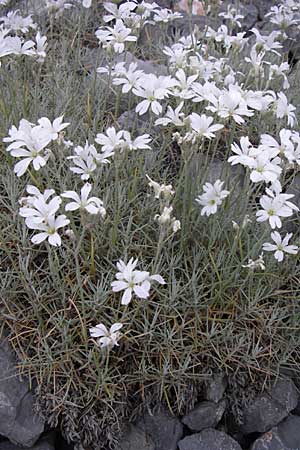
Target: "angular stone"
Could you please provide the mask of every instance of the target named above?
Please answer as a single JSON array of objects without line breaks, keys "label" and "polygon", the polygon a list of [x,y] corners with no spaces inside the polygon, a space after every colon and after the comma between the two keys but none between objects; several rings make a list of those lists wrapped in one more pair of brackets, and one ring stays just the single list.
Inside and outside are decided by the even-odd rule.
[{"label": "angular stone", "polygon": [[[54,450],[55,448],[55,433],[50,432],[44,436],[32,447],[31,446],[29,450]],[[6,440],[7,441],[4,441],[0,442],[0,450],[20,450],[25,449],[25,448]],[[28,448],[26,448],[26,450],[28,450]]]},{"label": "angular stone", "polygon": [[178,446],[180,450],[241,450],[240,445],[233,439],[225,433],[217,430],[211,429],[206,429],[199,433],[188,436],[183,439],[179,441]]},{"label": "angular stone", "polygon": [[292,379],[288,378],[279,379],[275,384],[270,391],[270,396],[271,394],[272,399],[276,400],[289,412],[293,410],[296,406],[298,402],[299,396],[300,398],[299,392]]},{"label": "angular stone", "polygon": [[6,341],[1,341],[0,344],[0,434],[17,444],[21,445],[25,447],[31,447],[37,441],[44,429],[44,421],[34,411],[34,396],[29,390],[29,386],[26,380],[21,378],[17,373],[15,367],[16,363],[12,352]]},{"label": "angular stone", "polygon": [[228,385],[228,381],[226,375],[222,373],[216,373],[208,380],[206,381],[204,395],[206,400],[211,401],[218,403],[222,398],[225,392]]},{"label": "angular stone", "polygon": [[291,415],[284,420],[284,421],[279,424],[277,428],[277,432],[280,438],[284,445],[284,447],[295,450],[300,448],[300,417]]},{"label": "angular stone", "polygon": [[283,444],[276,432],[275,433],[272,428],[272,430],[267,432],[262,436],[254,442],[253,447],[252,445],[251,450],[288,450]]},{"label": "angular stone", "polygon": [[258,439],[256,440],[251,449],[252,450],[295,450],[300,448],[300,417],[292,415],[288,417],[276,427],[273,428]]},{"label": "angular stone", "polygon": [[153,441],[149,435],[145,431],[134,425],[130,425],[123,435],[120,441],[119,446],[119,450],[155,450],[155,446]]},{"label": "angular stone", "polygon": [[276,425],[288,416],[289,412],[296,408],[299,396],[297,388],[291,379],[286,378],[278,380],[269,392],[265,392],[257,396],[244,410],[243,424],[241,428],[241,431],[246,434],[257,432],[266,432]]},{"label": "angular stone", "polygon": [[152,439],[155,445],[155,450],[176,450],[178,442],[181,438],[183,434],[183,427],[178,418],[172,415],[165,409],[161,409],[151,415],[148,413],[144,415],[142,419],[138,422],[138,426],[146,432]]},{"label": "angular stone", "polygon": [[217,426],[221,419],[225,411],[226,405],[226,401],[224,400],[219,403],[216,403],[208,401],[201,402],[195,409],[193,409],[190,413],[183,417],[182,421],[186,426],[193,431],[200,431],[206,428],[212,428]]}]

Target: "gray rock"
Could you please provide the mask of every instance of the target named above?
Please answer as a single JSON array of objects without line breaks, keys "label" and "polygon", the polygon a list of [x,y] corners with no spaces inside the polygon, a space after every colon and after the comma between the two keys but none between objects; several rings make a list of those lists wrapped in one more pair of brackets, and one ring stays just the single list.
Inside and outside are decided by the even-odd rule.
[{"label": "gray rock", "polygon": [[292,379],[288,378],[280,379],[275,383],[270,392],[271,397],[283,406],[285,407],[288,412],[292,411],[296,406],[298,402],[299,398],[299,392]]},{"label": "gray rock", "polygon": [[228,383],[227,377],[225,374],[221,373],[215,373],[207,382],[206,380],[204,394],[206,400],[211,401],[218,403],[222,398],[226,390]]},{"label": "gray rock", "polygon": [[299,396],[296,386],[291,379],[279,379],[269,392],[265,392],[259,395],[244,409],[243,424],[241,428],[241,431],[246,434],[254,432],[266,432],[286,418],[291,411],[296,408]]},{"label": "gray rock", "polygon": [[262,436],[254,442],[253,447],[252,445],[251,450],[287,450],[283,443],[280,439],[276,432],[275,433],[272,428],[272,430],[267,432]]},{"label": "gray rock", "polygon": [[[137,63],[137,70],[141,70],[148,74],[152,73],[158,76],[163,75],[167,75],[168,73],[167,67],[163,65],[157,64],[150,60],[146,60],[140,59],[134,56],[131,52],[127,51],[126,53],[114,55],[113,59],[110,63],[113,65],[125,61],[125,67],[128,68],[131,63]],[[94,48],[86,48],[82,56],[82,63],[86,70],[90,71],[94,71],[97,67],[109,65],[109,62],[108,56],[105,50],[100,47]],[[98,74],[102,77],[107,77],[107,74]]]},{"label": "gray rock", "polygon": [[155,450],[155,446],[153,441],[149,435],[144,431],[138,427],[134,425],[130,425],[123,435],[120,441],[119,446],[119,450]]},{"label": "gray rock", "polygon": [[[259,19],[259,14],[258,5],[253,2],[247,3],[245,2],[241,3],[238,6],[238,10],[240,14],[244,16],[244,19],[241,19],[242,31],[246,31],[250,29],[255,26],[256,23]],[[220,6],[220,12],[226,12],[227,10],[228,4],[232,6],[233,2],[230,0],[224,0]],[[224,23],[226,24],[226,22],[224,19]]]},{"label": "gray rock", "polygon": [[225,411],[226,405],[226,401],[224,400],[219,403],[209,402],[211,401],[205,401],[196,406],[190,413],[183,417],[182,422],[189,427],[192,431],[200,431],[206,428],[212,428],[217,426],[221,419]]},{"label": "gray rock", "polygon": [[121,129],[124,129],[134,133],[134,132],[138,132],[138,134],[147,133],[155,133],[159,132],[159,127],[151,125],[151,118],[149,112],[147,112],[141,116],[135,112],[135,109],[131,109],[133,110],[123,112],[117,119],[117,123]]},{"label": "gray rock", "polygon": [[[298,173],[294,174],[292,179],[289,185],[286,190],[286,193],[294,195],[294,196],[291,200],[294,204],[299,205],[300,201],[300,173],[298,172]],[[290,220],[284,222],[282,230],[289,233],[294,233],[298,232],[299,228],[299,218],[300,220],[299,212],[295,212],[297,213],[294,213]]]},{"label": "gray rock", "polygon": [[241,5],[240,12],[244,17],[244,18],[241,22],[242,26],[242,30],[245,31],[249,30],[255,26],[259,18],[259,11],[257,5],[256,5],[252,3],[250,4],[245,4]]},{"label": "gray rock", "polygon": [[279,0],[252,0],[252,4],[254,4],[257,8],[259,12],[259,18],[262,22],[265,19],[265,15],[269,12],[271,7],[275,5],[277,5],[282,2]]},{"label": "gray rock", "polygon": [[34,396],[29,390],[29,386],[27,381],[18,376],[15,367],[16,363],[12,352],[6,341],[1,341],[0,344],[0,434],[6,437],[14,443],[27,447],[31,447],[38,439],[44,430],[44,421],[34,411]]},{"label": "gray rock", "polygon": [[300,448],[300,417],[291,415],[282,422],[276,427],[273,428],[258,439],[256,440],[251,449],[252,450],[295,450]]},{"label": "gray rock", "polygon": [[155,413],[154,411],[152,416],[149,413],[144,415],[142,419],[138,422],[138,426],[148,434],[152,439],[155,445],[155,450],[176,450],[178,442],[181,438],[183,434],[183,427],[178,418],[169,414],[169,412],[165,409],[161,409]]},{"label": "gray rock", "polygon": [[[29,450],[54,450],[55,448],[54,444],[55,442],[55,433],[52,433],[52,432],[45,435],[32,447],[31,446]],[[7,440],[5,441],[0,442],[0,450],[21,450],[25,447],[21,447]]]},{"label": "gray rock", "polygon": [[[296,108],[296,114],[299,119],[300,115],[300,61],[298,61],[292,69],[292,70],[288,78],[290,85],[289,92],[289,96],[288,96],[291,102]],[[300,44],[299,46],[299,60],[300,58]]]},{"label": "gray rock", "polygon": [[206,155],[199,155],[197,154],[192,157],[190,164],[190,173],[192,177],[201,181],[201,187],[205,182],[214,183],[218,179],[225,181],[224,188],[231,191],[231,200],[237,199],[240,195],[245,179],[245,169],[240,165],[233,166],[227,162],[216,158],[212,160],[206,157]]},{"label": "gray rock", "polygon": [[178,446],[180,450],[241,450],[240,445],[233,439],[225,433],[223,432],[212,429],[206,429],[199,433],[186,437],[180,441],[179,440]]},{"label": "gray rock", "polygon": [[279,436],[285,447],[291,449],[295,450],[300,448],[300,417],[291,415],[278,425],[277,432]]},{"label": "gray rock", "polygon": [[177,19],[169,24],[167,33],[169,37],[173,35],[177,40],[181,36],[187,36],[191,34],[194,30],[195,26],[202,32],[204,31],[206,26],[209,25],[215,27],[215,23],[208,18],[209,17],[203,16],[193,15],[191,16],[181,11],[182,17]]}]

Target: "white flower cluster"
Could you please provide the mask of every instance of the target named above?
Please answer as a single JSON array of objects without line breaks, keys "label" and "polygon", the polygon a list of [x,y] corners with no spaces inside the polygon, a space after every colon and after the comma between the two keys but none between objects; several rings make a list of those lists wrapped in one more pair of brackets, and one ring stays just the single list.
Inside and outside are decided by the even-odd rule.
[{"label": "white flower cluster", "polygon": [[149,186],[154,189],[155,198],[160,201],[160,214],[155,214],[154,218],[159,224],[161,228],[161,234],[165,235],[164,234],[170,230],[170,231],[174,233],[180,230],[181,226],[180,221],[173,217],[172,216],[173,210],[173,206],[169,204],[172,198],[175,193],[171,185],[160,184],[151,179],[147,174],[146,176],[149,181]]},{"label": "white flower cluster", "polygon": [[66,158],[73,162],[74,166],[69,169],[74,173],[80,174],[82,180],[88,180],[99,165],[105,164],[109,164],[110,162],[109,158],[113,157],[117,151],[121,153],[125,151],[148,149],[151,147],[148,144],[152,141],[148,134],[141,135],[132,140],[131,134],[127,131],[123,130],[118,131],[113,127],[109,127],[105,133],[98,133],[95,139],[95,143],[101,145],[101,150],[99,153],[95,146],[90,144],[87,141],[84,147],[80,146],[76,146],[74,149],[74,154]]},{"label": "white flower cluster", "polygon": [[[19,127],[12,126],[9,131],[9,136],[4,138],[4,142],[9,144],[7,150],[11,156],[21,159],[14,165],[14,171],[19,178],[28,172],[30,165],[36,172],[45,166],[51,154],[55,160],[54,154],[49,147],[54,142],[67,148],[73,146],[72,142],[64,140],[64,131],[70,123],[63,123],[63,115],[51,122],[46,116],[39,119],[37,125],[31,123],[25,119],[20,120]],[[131,134],[124,130],[116,131],[114,127],[109,127],[106,132],[97,134],[95,142],[101,146],[99,153],[94,145],[90,145],[87,141],[84,147],[75,146],[73,155],[66,157],[74,163],[70,170],[74,173],[80,175],[82,181],[87,181],[99,165],[110,163],[109,159],[117,152],[131,151],[150,148],[151,137],[145,134],[132,139]],[[29,197],[21,199],[22,203],[26,200],[26,208],[20,209],[20,215],[26,218],[27,228],[43,230],[42,234],[33,236],[32,241],[35,245],[46,239],[52,245],[61,246],[61,239],[57,232],[58,229],[63,227],[69,223],[65,216],[59,216],[56,220],[55,216],[60,204],[59,197],[55,197],[55,201],[48,202],[49,196],[53,194],[53,190],[46,189],[45,193],[41,194],[38,189],[33,200]],[[102,200],[96,197],[89,197],[92,187],[91,183],[86,183],[81,189],[80,196],[76,191],[70,190],[62,193],[61,197],[73,200],[65,206],[65,211],[81,210],[93,215],[98,214],[104,219],[106,212]],[[33,186],[28,186],[27,191],[32,193]],[[27,208],[29,204],[34,206]]]},{"label": "white flower cluster", "polygon": [[[95,33],[99,43],[111,57],[109,66],[97,68],[97,73],[107,73],[117,94],[127,96],[140,117],[148,112],[152,125],[167,128],[162,131],[179,145],[184,165],[195,152],[218,150],[218,144],[230,143],[224,153],[231,150],[231,154],[225,157],[233,165],[242,165],[250,186],[251,210],[240,226],[233,222],[241,239],[242,231],[253,215],[258,223],[265,223],[273,242],[264,242],[261,250],[274,253],[276,260],[281,262],[286,254],[297,254],[298,246],[290,244],[291,232],[281,237],[282,220],[292,215],[300,209],[291,200],[295,197],[287,192],[287,172],[300,170],[300,135],[297,130],[296,109],[289,101],[288,63],[282,59],[280,51],[286,38],[285,31],[291,25],[298,26],[299,3],[294,0],[286,0],[283,4],[272,7],[267,16],[279,29],[265,35],[253,27],[250,37],[240,30],[243,17],[236,8],[229,6],[220,16],[224,23],[216,30],[208,26],[202,33],[196,27],[191,34],[164,48],[162,53],[166,69],[165,75],[143,72],[136,62],[126,63],[128,46],[134,47],[143,26],[150,23],[160,27],[182,15],[151,2],[130,0],[120,4],[104,3],[104,24]],[[12,126],[5,140],[10,157],[20,158],[13,169],[18,177],[42,169],[58,150],[72,148],[72,154],[65,158],[71,163],[70,170],[84,182],[79,194],[76,190],[67,190],[58,195],[51,189],[39,190],[37,186],[27,185],[27,196],[21,199],[20,213],[29,229],[37,231],[30,240],[36,245],[46,240],[53,246],[61,246],[61,230],[69,225],[70,221],[65,214],[59,214],[63,199],[67,199],[64,212],[78,211],[105,218],[106,210],[101,199],[91,195],[92,185],[88,181],[97,179],[97,168],[110,164],[116,155],[126,157],[129,152],[149,149],[152,139],[148,133],[134,137],[129,131],[117,129],[112,125],[95,136],[93,144],[88,141],[82,147],[64,139],[64,131],[68,124],[60,116],[52,122],[46,117],[39,119],[36,125],[22,118],[18,127]],[[10,55],[29,55],[42,62],[46,55],[47,38],[38,32],[35,41],[25,39],[19,35],[37,29],[30,16],[22,17],[18,11],[13,11],[0,18],[0,59]],[[116,280],[111,283],[113,292],[122,292],[121,305],[128,305],[134,296],[143,299],[149,298],[152,282],[166,283],[160,275],[136,269],[139,260],[131,258],[127,264],[121,259],[117,264]],[[181,224],[173,215],[175,203],[171,204],[175,193],[172,185],[160,183],[147,177],[161,208],[154,218],[159,223],[160,239],[179,230]],[[201,216],[215,215],[231,192],[224,188],[225,182],[218,179],[212,183],[202,180],[200,188],[204,191],[194,199],[201,208]],[[96,339],[100,347],[112,348],[120,341],[122,324],[118,322],[108,328],[102,323],[90,329],[91,337]],[[45,0],[49,13],[56,17],[65,10],[79,4],[86,8],[92,7],[92,0]],[[255,136],[252,124],[262,122],[266,117],[277,125]],[[257,259],[251,259],[243,266],[251,270],[266,269],[262,252]],[[73,231],[66,229],[65,234],[70,236]],[[227,139],[229,133],[233,139]]]},{"label": "white flower cluster", "polygon": [[51,142],[57,140],[60,132],[66,128],[69,124],[67,123],[63,123],[63,116],[56,118],[52,124],[49,119],[45,117],[39,119],[37,126],[24,119],[22,119],[19,124],[19,128],[12,126],[9,131],[9,136],[3,139],[4,142],[10,143],[7,148],[7,150],[11,156],[22,159],[15,165],[14,170],[18,177],[23,176],[31,163],[33,167],[37,172],[40,168],[45,166],[51,152],[47,147]]},{"label": "white flower cluster", "polygon": [[[111,283],[113,292],[119,292],[124,291],[121,300],[121,304],[126,306],[131,302],[133,295],[140,299],[147,299],[150,295],[151,283],[155,281],[162,285],[166,284],[163,277],[157,274],[152,275],[147,271],[135,270],[138,263],[138,259],[134,260],[132,257],[126,265],[123,260],[119,260],[116,265],[118,270],[116,274],[116,280]],[[117,345],[121,335],[118,331],[124,326],[120,323],[116,323],[111,326],[109,332],[104,324],[99,324],[89,330],[92,338],[99,338],[97,341],[98,345],[102,348],[106,347],[110,349]]]},{"label": "white flower cluster", "polygon": [[104,15],[103,18],[104,22],[114,22],[113,26],[107,26],[101,27],[96,31],[96,35],[99,41],[99,44],[108,51],[112,51],[116,53],[123,53],[127,44],[128,43],[137,41],[139,30],[147,23],[166,23],[179,17],[181,17],[181,13],[174,13],[170,10],[161,8],[154,2],[150,3],[143,1],[139,3],[136,1],[127,1],[119,6],[111,2],[104,3],[104,7],[108,14]]},{"label": "white flower cluster", "polygon": [[45,5],[49,14],[55,16],[53,17],[58,18],[64,11],[69,9],[73,7],[77,4],[78,6],[78,4],[88,9],[92,6],[92,0],[71,0],[71,2],[68,0],[44,0],[46,5]]},{"label": "white flower cluster", "polygon": [[[25,55],[33,57],[39,62],[43,62],[46,56],[47,40],[46,36],[42,36],[40,32],[36,33],[35,40],[26,40],[19,34],[27,34],[30,30],[34,30],[38,27],[33,21],[31,15],[26,17],[22,17],[18,9],[14,11],[10,11],[4,16],[0,16],[0,66],[3,58],[10,55]],[[5,3],[1,4],[5,6]]]}]

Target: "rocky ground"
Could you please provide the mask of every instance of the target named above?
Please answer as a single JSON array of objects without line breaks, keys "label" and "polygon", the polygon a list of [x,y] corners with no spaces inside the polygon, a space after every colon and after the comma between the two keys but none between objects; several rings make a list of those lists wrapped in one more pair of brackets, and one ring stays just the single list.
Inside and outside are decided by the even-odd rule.
[{"label": "rocky ground", "polygon": [[[226,413],[230,392],[228,392],[228,379],[225,374],[219,373],[210,377],[205,383],[201,398],[194,408],[184,417],[173,417],[165,407],[159,405],[151,411],[144,412],[134,422],[129,424],[120,442],[119,450],[240,450],[244,449],[259,450],[296,450],[300,445],[300,379],[284,376],[279,378],[271,388],[256,396],[244,406],[242,417],[238,418]],[[41,415],[35,411],[33,392],[30,388],[28,381],[17,375],[15,359],[7,342],[2,341],[0,351],[0,450],[16,450],[21,447],[33,450],[67,450],[73,448],[62,440],[59,430],[49,430]]]}]

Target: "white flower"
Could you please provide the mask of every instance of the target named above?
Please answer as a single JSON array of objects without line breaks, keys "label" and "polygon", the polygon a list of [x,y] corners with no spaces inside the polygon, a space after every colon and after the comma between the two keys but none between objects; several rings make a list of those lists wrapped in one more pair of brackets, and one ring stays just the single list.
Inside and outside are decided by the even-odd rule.
[{"label": "white flower", "polygon": [[134,261],[132,257],[129,262],[126,264],[121,260],[117,263],[117,267],[119,271],[116,275],[117,281],[113,281],[111,284],[114,292],[124,291],[121,301],[121,305],[128,305],[132,299],[132,295],[135,294],[139,298],[145,299],[149,297],[151,285],[151,281],[156,281],[161,284],[165,284],[165,282],[160,275],[150,275],[149,272],[144,271],[134,270],[139,260],[135,260]]},{"label": "white flower", "polygon": [[111,45],[116,53],[122,53],[125,48],[125,42],[135,42],[137,39],[137,37],[130,34],[132,30],[126,27],[121,19],[117,19],[115,25],[112,27],[108,27],[104,30],[100,29],[96,31],[96,35],[100,42],[100,43],[104,43],[104,48],[111,47]]},{"label": "white flower", "polygon": [[178,43],[177,43],[175,44],[174,44],[170,47],[164,47],[163,53],[169,57],[169,63],[172,69],[173,68],[186,68],[188,64],[188,56],[190,52],[190,50],[186,49],[182,44]]},{"label": "white flower", "polygon": [[170,88],[174,85],[174,81],[170,77],[166,76],[160,76],[158,77],[153,74],[145,74],[140,80],[140,86],[133,89],[133,93],[137,96],[146,99],[142,101],[136,106],[136,111],[140,115],[145,114],[151,107],[152,112],[157,115],[161,114],[162,110],[162,107],[159,101],[167,97],[171,94]]},{"label": "white flower", "polygon": [[156,199],[164,198],[167,200],[171,198],[175,193],[175,192],[172,187],[172,185],[168,185],[162,184],[161,185],[153,180],[146,174],[146,176],[149,181],[148,185],[154,189],[155,197]]},{"label": "white flower", "polygon": [[124,71],[115,78],[113,78],[113,84],[116,85],[122,85],[122,93],[126,93],[130,92],[133,88],[137,88],[139,87],[141,78],[144,74],[145,73],[141,70],[136,70],[137,68],[137,63],[130,63],[130,64],[127,71],[124,67]]},{"label": "white flower", "polygon": [[130,134],[128,131],[124,131],[123,134],[124,139],[124,143],[123,146],[121,146],[120,150],[122,153],[123,147],[128,149],[131,150],[146,149],[150,149],[151,147],[147,144],[150,143],[152,139],[151,139],[149,134],[146,134],[139,136],[133,140],[132,139]]},{"label": "white flower", "polygon": [[288,89],[290,86],[288,79],[285,73],[286,71],[287,73],[290,69],[290,65],[286,62],[284,62],[279,65],[279,66],[274,64],[270,66],[270,79],[272,79],[275,77],[282,77],[283,79],[283,89]]},{"label": "white flower", "polygon": [[242,136],[240,139],[240,147],[237,143],[233,143],[231,146],[232,151],[236,154],[234,155],[229,157],[228,160],[232,165],[241,164],[244,166],[251,167],[253,164],[253,158],[257,155],[258,151],[256,148],[254,148],[249,139],[247,136]]},{"label": "white flower", "polygon": [[264,151],[268,151],[269,153],[274,155],[285,156],[289,153],[292,153],[294,149],[294,145],[291,139],[292,138],[292,134],[291,130],[283,129],[279,131],[280,145],[276,139],[271,136],[267,134],[261,135],[261,143],[259,147]]},{"label": "white flower", "polygon": [[176,126],[180,127],[185,125],[184,118],[185,120],[185,114],[181,111],[184,104],[184,102],[181,102],[175,110],[169,106],[168,105],[167,111],[165,117],[157,119],[156,118],[155,125],[161,125],[165,126],[171,123]]},{"label": "white flower", "polygon": [[267,183],[269,182],[273,182],[278,179],[283,169],[279,166],[280,162],[280,158],[276,158],[271,161],[270,159],[270,155],[268,151],[264,151],[258,154],[257,154],[252,163],[249,167],[251,167],[250,180],[255,183],[263,181]]},{"label": "white flower", "polygon": [[0,17],[0,22],[2,22],[7,30],[16,32],[17,31],[21,31],[22,33],[26,33],[28,32],[30,28],[35,29],[37,25],[32,21],[31,15],[28,16],[23,18],[19,13],[19,9],[14,11],[9,11],[6,16]]},{"label": "white flower", "polygon": [[[293,132],[292,135],[293,147],[287,148],[286,147],[285,151],[284,155],[288,160],[290,164],[296,163],[296,164],[300,165],[300,136],[298,132]],[[296,149],[295,147],[294,145],[296,145]]]},{"label": "white flower", "polygon": [[198,77],[198,74],[194,75],[187,77],[187,76],[183,69],[179,69],[176,73],[175,76],[175,80],[173,90],[173,95],[182,99],[190,99],[194,96],[193,87],[195,81]]},{"label": "white flower", "polygon": [[296,120],[296,117],[294,112],[297,108],[291,104],[289,104],[286,95],[282,92],[281,92],[277,94],[278,98],[276,102],[275,101],[276,107],[276,117],[278,118],[282,118],[287,117],[287,122],[289,126],[293,127]]},{"label": "white flower", "polygon": [[176,232],[181,229],[181,224],[179,220],[175,219],[175,217],[172,217],[173,207],[171,206],[164,206],[162,211],[161,214],[157,214],[154,216],[154,220],[158,222],[160,226],[165,227],[175,233]]},{"label": "white flower", "polygon": [[213,117],[206,116],[205,114],[200,115],[196,113],[192,113],[189,117],[192,130],[200,137],[206,137],[209,139],[215,137],[215,132],[218,131],[224,127],[224,126],[220,124],[216,124],[212,125],[213,119]]},{"label": "white flower", "polygon": [[47,37],[45,36],[41,36],[40,32],[38,32],[35,39],[36,39],[36,46],[35,53],[37,57],[37,61],[39,62],[43,62],[46,57],[46,49],[48,44],[47,43]]},{"label": "white flower", "polygon": [[82,180],[88,180],[93,172],[96,170],[97,166],[96,162],[98,154],[96,148],[92,145],[86,142],[85,147],[77,146],[73,149],[75,154],[66,158],[71,160],[75,166],[69,168],[73,173],[80,174]]},{"label": "white flower", "polygon": [[34,230],[39,230],[40,232],[32,237],[31,240],[34,244],[39,244],[47,239],[50,245],[55,246],[61,246],[61,238],[58,232],[59,229],[64,227],[70,223],[70,222],[65,215],[60,215],[57,217],[53,216],[49,216],[46,223],[37,223],[34,219],[27,218],[26,223],[27,227]]},{"label": "white flower", "polygon": [[181,229],[181,222],[178,220],[174,220],[171,222],[172,230],[175,233]]},{"label": "white flower", "polygon": [[254,75],[257,76],[262,75],[260,76],[264,77],[264,70],[263,66],[270,63],[264,61],[265,53],[264,51],[258,51],[256,46],[253,46],[250,52],[250,57],[245,57],[245,61],[251,64],[252,66],[252,72],[254,72]]},{"label": "white flower", "polygon": [[236,26],[241,27],[242,26],[240,20],[240,19],[244,19],[244,16],[240,14],[238,14],[238,11],[232,5],[228,5],[227,8],[227,10],[228,11],[219,13],[219,17],[223,17],[223,18],[228,20],[234,25],[238,25]]},{"label": "white flower", "polygon": [[85,8],[90,8],[92,4],[92,0],[82,0],[82,6]]},{"label": "white flower", "polygon": [[92,197],[88,198],[89,195],[92,188],[92,184],[86,183],[81,189],[80,197],[75,191],[66,191],[60,195],[64,198],[69,198],[75,201],[66,204],[65,209],[67,211],[74,211],[79,209],[84,210],[91,214],[100,214],[102,218],[106,216],[106,211],[103,205],[103,201],[96,197]]},{"label": "white flower", "polygon": [[14,170],[18,177],[22,176],[26,171],[29,165],[32,163],[34,170],[38,171],[41,167],[45,166],[50,154],[46,147],[51,142],[51,136],[48,131],[39,126],[34,126],[25,120],[20,120],[19,129],[12,127],[9,131],[10,137],[4,138],[4,142],[11,142],[7,149],[7,150],[12,156],[23,159],[15,165]]},{"label": "white flower", "polygon": [[128,18],[132,10],[134,10],[137,6],[138,5],[134,2],[127,1],[126,3],[119,5],[109,2],[104,2],[103,6],[104,6],[105,10],[109,12],[110,14],[108,15],[104,15],[102,19],[106,22],[111,22],[109,21],[120,19],[124,20],[124,19]]},{"label": "white flower", "polygon": [[279,228],[282,226],[281,217],[290,217],[293,213],[293,211],[299,211],[298,207],[288,200],[295,196],[291,194],[274,193],[269,189],[266,190],[267,195],[263,195],[260,199],[260,204],[263,209],[256,212],[257,222],[262,222],[268,220],[270,225],[272,229]]},{"label": "white flower", "polygon": [[44,117],[38,120],[39,125],[43,128],[42,129],[50,135],[52,140],[54,140],[58,139],[58,136],[60,132],[70,125],[69,123],[63,123],[63,116],[60,116],[54,120],[52,124],[51,125],[51,121],[48,118]]},{"label": "white flower", "polygon": [[231,36],[228,29],[226,25],[221,25],[218,29],[217,31],[213,29],[209,26],[206,33],[206,36],[217,42],[222,43],[224,47],[227,51],[230,49],[231,45]]},{"label": "white flower", "polygon": [[218,114],[221,118],[228,118],[232,117],[239,125],[245,122],[243,116],[251,117],[254,113],[248,109],[247,104],[243,98],[241,92],[238,91],[234,86],[230,86],[228,91],[224,91],[217,100],[213,95],[207,99],[214,105],[206,108],[207,109]]},{"label": "white flower", "polygon": [[183,15],[175,11],[174,13],[169,9],[165,8],[163,9],[162,9],[155,11],[155,14],[153,18],[155,22],[160,22],[167,23],[175,19],[183,17],[181,16]]},{"label": "white flower", "polygon": [[18,36],[5,36],[0,34],[0,57],[12,54],[17,55],[26,55],[31,56],[36,54],[33,48],[35,44],[32,40],[25,41]]},{"label": "white flower", "polygon": [[96,134],[95,142],[101,145],[102,147],[102,151],[114,152],[115,150],[119,149],[123,146],[124,142],[123,135],[124,131],[122,130],[116,132],[116,129],[114,127],[110,127],[106,130],[106,134],[100,133]]},{"label": "white flower", "polygon": [[26,188],[26,192],[31,195],[24,197],[23,197],[19,199],[19,204],[24,207],[24,206],[28,206],[33,204],[33,201],[37,198],[42,197],[46,203],[48,199],[55,193],[54,189],[46,189],[43,194],[40,191],[36,186],[31,185],[27,185]]},{"label": "white flower", "polygon": [[280,56],[280,53],[276,50],[282,48],[282,45],[275,39],[279,39],[281,35],[281,33],[277,31],[273,31],[267,35],[264,36],[260,34],[259,30],[255,29],[257,28],[253,28],[249,31],[251,31],[255,34],[256,38],[256,43],[255,47],[258,48],[258,52],[272,52]]},{"label": "white flower", "polygon": [[283,5],[275,6],[272,7],[270,12],[265,16],[267,17],[271,17],[270,22],[276,25],[280,26],[281,29],[284,30],[290,26],[299,23],[299,20],[295,19],[294,20],[294,15],[293,11],[284,4]]},{"label": "white flower", "polygon": [[204,194],[200,195],[195,199],[198,204],[205,206],[201,210],[201,215],[205,215],[209,216],[217,212],[217,207],[222,204],[223,200],[228,196],[230,192],[226,190],[222,190],[224,182],[219,180],[218,180],[213,184],[207,182],[203,187]]},{"label": "white flower", "polygon": [[246,228],[249,223],[252,223],[252,220],[250,219],[248,214],[246,214],[242,221],[240,225],[236,222],[232,220],[232,225],[233,229],[239,232],[239,231],[244,229],[245,228]]},{"label": "white flower", "polygon": [[247,265],[242,265],[242,267],[247,268],[248,268],[253,271],[260,269],[260,270],[264,271],[265,269],[265,264],[263,258],[263,253],[260,255],[259,255],[258,259],[255,260],[249,259]]},{"label": "white flower", "polygon": [[275,231],[271,233],[271,237],[275,243],[275,244],[268,243],[264,243],[263,246],[263,250],[266,251],[270,251],[275,252],[274,256],[277,261],[279,262],[283,261],[284,257],[284,253],[293,254],[297,254],[298,252],[298,247],[295,245],[288,245],[288,243],[293,234],[292,233],[286,234],[286,236],[282,239],[281,235],[276,231]]},{"label": "white flower", "polygon": [[20,216],[26,218],[25,222],[28,227],[28,224],[36,223],[48,223],[49,217],[54,216],[60,207],[61,201],[60,197],[58,196],[53,197],[47,204],[49,197],[55,192],[52,190],[47,190],[42,194],[35,188],[28,186],[27,188],[27,192],[31,193],[31,197],[27,197],[25,201],[25,206],[21,207],[19,211]]},{"label": "white flower", "polygon": [[111,326],[109,330],[108,330],[104,324],[99,324],[94,327],[90,328],[89,331],[92,338],[97,338],[97,341],[101,348],[107,347],[111,349],[115,346],[119,346],[118,341],[119,341],[121,337],[121,333],[119,331],[123,326],[124,325],[120,323],[116,323]]},{"label": "white flower", "polygon": [[173,207],[171,206],[169,207],[165,206],[161,214],[162,215],[156,215],[155,217],[159,223],[163,225],[164,224],[169,224],[171,221],[171,217],[173,209]]}]

